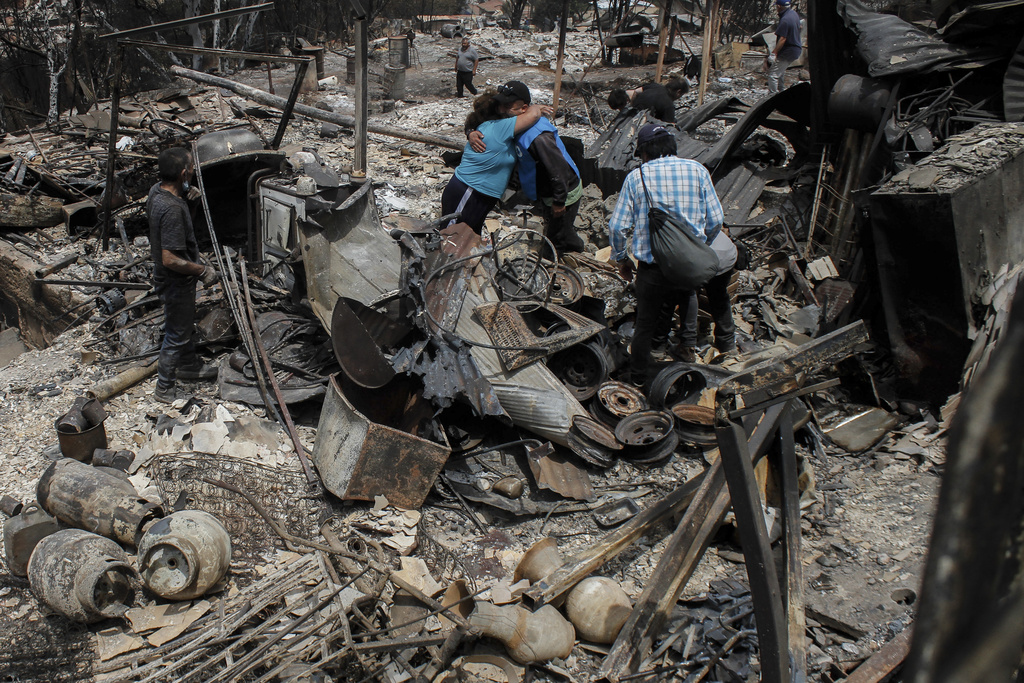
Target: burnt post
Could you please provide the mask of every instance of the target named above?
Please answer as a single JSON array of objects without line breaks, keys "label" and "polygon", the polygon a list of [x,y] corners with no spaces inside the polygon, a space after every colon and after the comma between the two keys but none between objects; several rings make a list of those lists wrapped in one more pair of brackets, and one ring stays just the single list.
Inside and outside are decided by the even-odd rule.
[{"label": "burnt post", "polygon": [[552,119],[557,117],[564,59],[567,25],[569,6],[569,0],[563,0],[561,18],[559,29],[559,41],[558,46],[554,89],[553,94],[553,110]]}]

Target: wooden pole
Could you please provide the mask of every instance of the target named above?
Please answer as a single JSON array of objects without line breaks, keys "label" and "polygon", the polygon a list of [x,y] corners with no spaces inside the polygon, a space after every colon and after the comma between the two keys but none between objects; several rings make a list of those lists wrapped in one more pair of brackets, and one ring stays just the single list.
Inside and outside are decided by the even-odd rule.
[{"label": "wooden pole", "polygon": [[600,20],[600,13],[597,0],[593,0],[593,7],[595,15],[595,22],[597,26],[599,41],[601,45],[601,51],[600,55],[603,64],[607,59],[606,51]]},{"label": "wooden pole", "polygon": [[557,118],[563,69],[567,24],[567,18],[569,7],[569,0],[563,0],[562,5],[562,11],[559,29],[559,39],[557,56],[554,88],[552,105],[554,110],[552,118]]},{"label": "wooden pole", "polygon": [[717,17],[719,6],[719,0],[712,0],[709,4],[709,13],[704,17],[701,72],[698,96],[698,106],[703,104],[710,72],[713,39],[714,31],[715,17]]},{"label": "wooden pole", "polygon": [[660,83],[662,79],[667,41],[669,20],[669,6],[673,0],[665,0],[665,5],[662,10],[659,27],[659,46],[657,63],[656,67],[655,82]]}]

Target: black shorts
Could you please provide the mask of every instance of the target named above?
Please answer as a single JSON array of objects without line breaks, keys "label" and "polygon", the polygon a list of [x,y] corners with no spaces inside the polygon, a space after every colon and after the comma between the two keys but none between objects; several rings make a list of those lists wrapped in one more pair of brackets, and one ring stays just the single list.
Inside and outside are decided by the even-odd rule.
[{"label": "black shorts", "polygon": [[442,194],[442,215],[461,212],[460,222],[466,222],[477,234],[481,233],[486,217],[496,204],[499,199],[479,192],[470,187],[453,175]]}]

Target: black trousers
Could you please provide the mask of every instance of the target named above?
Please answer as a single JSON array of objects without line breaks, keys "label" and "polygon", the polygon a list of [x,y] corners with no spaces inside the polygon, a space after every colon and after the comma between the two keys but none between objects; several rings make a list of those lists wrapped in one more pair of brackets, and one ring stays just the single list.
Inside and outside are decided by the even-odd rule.
[{"label": "black trousers", "polygon": [[545,235],[553,244],[559,254],[568,251],[581,251],[585,244],[576,231],[574,223],[579,211],[581,201],[577,201],[565,207],[565,211],[562,216],[556,217],[551,206],[546,204],[542,201],[538,200],[535,205],[542,214],[545,226]]},{"label": "black trousers", "polygon": [[472,82],[474,75],[472,71],[457,71],[457,77],[456,81],[457,89],[457,94],[460,98],[464,96],[464,86],[472,95],[476,95],[478,91]]},{"label": "black trousers", "polygon": [[197,362],[194,338],[194,328],[196,309],[196,291],[197,279],[193,277],[182,277],[166,280],[157,287],[159,297],[164,306],[165,317],[164,334],[158,360],[158,377],[157,388],[163,391],[168,391],[175,386],[178,367],[189,367]]},{"label": "black trousers", "polygon": [[671,312],[677,306],[687,307],[692,292],[675,286],[666,279],[657,265],[640,262],[635,276],[636,318],[631,348],[630,367],[633,382],[647,381],[652,360],[651,355],[652,339],[659,329],[666,329],[671,321]]}]

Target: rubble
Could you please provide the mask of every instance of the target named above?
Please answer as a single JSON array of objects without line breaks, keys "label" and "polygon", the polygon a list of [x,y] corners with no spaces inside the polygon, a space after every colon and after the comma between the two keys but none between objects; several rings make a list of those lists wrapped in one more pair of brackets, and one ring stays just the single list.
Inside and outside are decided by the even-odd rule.
[{"label": "rubble", "polygon": [[[558,34],[477,25],[485,85],[522,77],[542,103],[558,103],[560,127],[585,176],[578,228],[587,248],[552,261],[537,219],[519,195],[508,193],[481,236],[446,227],[436,202],[463,145],[466,104],[446,91],[452,41],[417,34],[418,66],[393,63],[387,39],[370,43],[368,118],[343,75],[362,55],[306,43],[289,59],[260,54],[267,71],[222,63],[217,75],[176,65],[177,85],[91,103],[51,127],[8,136],[0,166],[7,220],[0,248],[0,288],[29,350],[0,369],[0,417],[7,427],[0,492],[9,497],[0,600],[20,630],[0,629],[13,645],[0,659],[21,680],[39,680],[44,663],[55,662],[51,680],[438,680],[487,675],[540,679],[878,680],[908,661],[908,672],[942,669],[922,639],[956,640],[944,624],[964,625],[950,601],[1013,601],[1017,593],[948,586],[925,555],[940,475],[952,468],[984,488],[962,426],[998,388],[985,367],[1006,368],[1020,258],[1013,223],[1017,181],[1019,124],[1001,121],[956,68],[982,52],[963,42],[959,16],[940,35],[846,1],[837,13],[814,8],[815,44],[856,40],[862,71],[900,80],[866,104],[845,92],[849,129],[828,138],[822,116],[838,67],[823,59],[781,94],[768,98],[735,25],[724,49],[704,51],[709,77],[676,104],[679,152],[708,166],[745,259],[731,283],[740,349],[724,356],[708,343],[709,316],[702,310],[697,363],[659,357],[659,372],[645,388],[623,383],[635,301],[608,258],[606,224],[646,113],[613,114],[602,103],[611,85],[650,79],[650,70],[601,61],[615,47],[621,62],[656,55],[653,34],[638,25],[568,31],[558,86]],[[149,245],[141,198],[155,178],[155,154],[171,145],[192,145],[202,197],[196,220],[203,249],[226,277],[199,292],[201,351],[220,362],[218,380],[170,407],[149,398],[163,314],[150,289]],[[74,603],[69,592],[104,552],[111,575],[102,604]],[[72,537],[82,577],[52,570],[49,547]],[[940,506],[933,546],[948,553],[958,521]],[[1018,517],[1007,515],[978,557],[1012,537]],[[925,341],[937,326],[953,341],[941,362]],[[694,63],[680,63],[673,19],[668,68],[695,76]],[[128,40],[115,51],[173,52],[173,47]],[[926,233],[943,247],[936,260],[912,240]],[[679,36],[692,58],[712,34]],[[947,83],[924,82],[925,69],[955,70]],[[274,61],[293,97],[273,94]],[[58,629],[64,618],[97,624],[81,632]],[[1008,510],[1020,501],[996,485]]]}]

